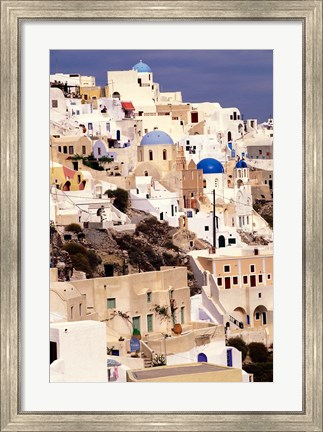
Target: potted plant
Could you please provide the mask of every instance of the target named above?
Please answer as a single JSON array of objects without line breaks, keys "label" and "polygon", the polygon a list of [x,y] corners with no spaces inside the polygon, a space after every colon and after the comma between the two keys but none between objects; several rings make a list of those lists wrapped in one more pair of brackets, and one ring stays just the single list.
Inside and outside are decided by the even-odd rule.
[{"label": "potted plant", "polygon": [[137,339],[139,340],[141,339],[141,335],[139,330],[135,328],[133,328],[133,332],[132,336]]}]

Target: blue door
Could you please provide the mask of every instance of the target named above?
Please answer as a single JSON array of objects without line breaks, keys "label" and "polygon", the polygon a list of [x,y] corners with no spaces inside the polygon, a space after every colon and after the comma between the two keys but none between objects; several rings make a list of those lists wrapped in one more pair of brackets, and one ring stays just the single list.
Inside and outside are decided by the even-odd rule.
[{"label": "blue door", "polygon": [[204,353],[200,353],[199,355],[198,353],[198,362],[207,362],[207,357]]}]

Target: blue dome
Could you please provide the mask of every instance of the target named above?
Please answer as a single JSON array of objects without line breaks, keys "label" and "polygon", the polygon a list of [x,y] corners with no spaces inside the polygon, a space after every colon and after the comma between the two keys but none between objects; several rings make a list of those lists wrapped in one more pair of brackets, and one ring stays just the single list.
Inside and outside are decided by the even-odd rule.
[{"label": "blue dome", "polygon": [[248,167],[247,163],[243,160],[239,160],[235,166],[235,168],[246,168]]},{"label": "blue dome", "polygon": [[202,160],[197,164],[197,169],[202,169],[204,174],[214,174],[223,173],[224,169],[222,165],[218,160],[211,158],[207,158]]},{"label": "blue dome", "polygon": [[141,141],[140,145],[150,145],[169,144],[174,144],[174,143],[171,137],[166,133],[160,130],[154,130],[144,135],[144,136]]},{"label": "blue dome", "polygon": [[152,72],[151,68],[146,64],[141,61],[143,60],[140,60],[140,62],[134,65],[132,69],[137,71],[138,72]]}]

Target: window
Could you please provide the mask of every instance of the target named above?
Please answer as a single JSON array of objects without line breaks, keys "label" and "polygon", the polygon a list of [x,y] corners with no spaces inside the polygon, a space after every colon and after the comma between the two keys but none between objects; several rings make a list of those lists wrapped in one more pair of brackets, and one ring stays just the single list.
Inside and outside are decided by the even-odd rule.
[{"label": "window", "polygon": [[258,312],[256,312],[255,317],[256,320],[259,320],[260,318],[260,313]]},{"label": "window", "polygon": [[170,300],[171,299],[173,299],[173,295],[174,291],[173,289],[169,291]]},{"label": "window", "polygon": [[224,268],[224,272],[230,272],[230,265],[225,265]]},{"label": "window", "polygon": [[258,298],[261,298],[261,293],[258,293]]},{"label": "window", "polygon": [[248,276],[243,276],[243,284],[248,284]]},{"label": "window", "polygon": [[190,145],[190,141],[188,140],[186,140],[186,145]]},{"label": "window", "polygon": [[61,152],[61,146],[58,146],[58,151]]},{"label": "window", "polygon": [[263,282],[263,275],[258,275],[258,282],[261,283]]},{"label": "window", "polygon": [[86,146],[82,146],[82,154],[85,155],[86,153]]},{"label": "window", "polygon": [[167,160],[167,150],[164,149],[163,152],[163,160]]},{"label": "window", "polygon": [[268,274],[267,277],[268,280],[272,279],[271,278],[271,274]]},{"label": "window", "polygon": [[255,272],[255,265],[250,265],[250,271],[251,273]]},{"label": "window", "polygon": [[74,308],[75,307],[71,306],[70,311],[70,318],[72,321],[74,313]]},{"label": "window", "polygon": [[116,299],[114,298],[108,298],[107,301],[107,307],[108,309],[112,309],[116,308]]},{"label": "window", "polygon": [[93,124],[92,123],[88,123],[88,130],[93,130]]},{"label": "window", "polygon": [[78,175],[77,178],[78,179],[78,183],[82,182],[81,181],[81,175]]},{"label": "window", "polygon": [[205,231],[209,231],[209,226],[205,226]]},{"label": "window", "polygon": [[231,278],[229,277],[225,277],[225,289],[230,289],[231,287]]},{"label": "window", "polygon": [[82,314],[82,303],[80,303],[79,306],[79,315],[81,318]]},{"label": "window", "polygon": [[106,131],[110,132],[110,123],[106,123]]},{"label": "window", "polygon": [[101,156],[101,149],[102,148],[98,147],[98,156]]},{"label": "window", "polygon": [[185,308],[183,305],[181,308],[181,324],[184,324],[185,320]]},{"label": "window", "polygon": [[249,224],[249,216],[247,216],[247,224]]},{"label": "window", "polygon": [[228,244],[236,244],[236,239],[234,238],[229,238],[228,240]]},{"label": "window", "polygon": [[67,146],[64,146],[63,149],[63,153],[67,154]]},{"label": "window", "polygon": [[152,161],[153,159],[153,154],[152,150],[149,150],[149,160]]},{"label": "window", "polygon": [[206,181],[204,178],[203,183],[203,188],[206,188]]},{"label": "window", "polygon": [[259,150],[259,155],[262,155],[262,150]]},{"label": "window", "polygon": [[239,277],[235,276],[233,278],[233,285],[238,285],[238,278]]},{"label": "window", "polygon": [[147,292],[147,303],[150,303],[151,301],[151,292]]},{"label": "window", "polygon": [[222,279],[223,278],[219,277],[217,279],[217,284],[218,286],[222,286]]},{"label": "window", "polygon": [[153,316],[152,314],[148,314],[147,317],[147,330],[148,332],[152,332],[153,330]]},{"label": "window", "polygon": [[74,152],[73,146],[69,146],[69,154],[73,154]]},{"label": "window", "polygon": [[58,100],[52,100],[52,108],[58,108]]}]

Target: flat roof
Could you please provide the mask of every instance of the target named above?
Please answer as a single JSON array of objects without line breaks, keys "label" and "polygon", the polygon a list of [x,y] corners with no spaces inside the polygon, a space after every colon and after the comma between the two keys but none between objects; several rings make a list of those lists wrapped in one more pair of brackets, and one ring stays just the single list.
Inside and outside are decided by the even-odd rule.
[{"label": "flat roof", "polygon": [[132,376],[138,380],[156,378],[174,376],[180,375],[195,374],[199,374],[209,372],[216,372],[226,370],[229,368],[213,364],[207,363],[200,362],[202,363],[195,363],[186,365],[172,366],[166,366],[151,368],[144,369],[142,370],[132,371]]}]

